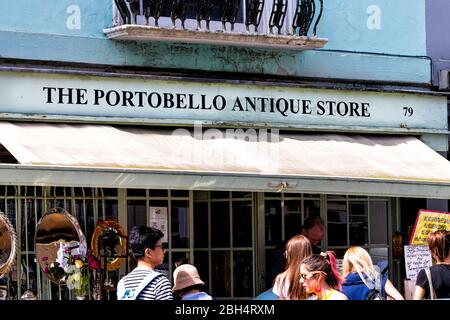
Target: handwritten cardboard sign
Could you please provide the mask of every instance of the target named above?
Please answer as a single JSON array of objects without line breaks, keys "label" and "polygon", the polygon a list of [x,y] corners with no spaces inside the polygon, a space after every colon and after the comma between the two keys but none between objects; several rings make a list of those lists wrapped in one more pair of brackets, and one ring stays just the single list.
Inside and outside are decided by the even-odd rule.
[{"label": "handwritten cardboard sign", "polygon": [[450,230],[450,212],[441,212],[437,211],[427,210],[420,209],[418,213],[415,225],[410,240],[410,245],[426,245],[426,238],[430,232],[438,230]]},{"label": "handwritten cardboard sign", "polygon": [[415,280],[419,271],[423,269],[432,265],[432,259],[431,254],[427,246],[423,245],[404,245],[405,262],[406,274],[408,279],[413,279]]}]

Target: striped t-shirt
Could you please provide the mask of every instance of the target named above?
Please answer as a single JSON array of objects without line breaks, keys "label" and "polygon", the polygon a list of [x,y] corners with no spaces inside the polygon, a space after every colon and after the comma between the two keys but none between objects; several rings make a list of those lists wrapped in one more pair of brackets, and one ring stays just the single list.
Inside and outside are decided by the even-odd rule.
[{"label": "striped t-shirt", "polygon": [[[163,275],[159,275],[152,280],[139,295],[136,300],[173,300],[171,285],[168,279]],[[149,268],[145,267],[136,267],[134,270],[120,280],[118,286],[123,286],[125,290],[135,290],[146,276],[150,273],[154,271]]]}]

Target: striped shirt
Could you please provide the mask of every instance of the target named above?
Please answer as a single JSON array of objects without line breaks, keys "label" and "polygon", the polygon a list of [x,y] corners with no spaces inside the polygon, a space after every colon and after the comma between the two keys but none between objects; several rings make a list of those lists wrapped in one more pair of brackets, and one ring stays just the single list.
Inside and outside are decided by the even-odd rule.
[{"label": "striped shirt", "polygon": [[[173,300],[171,284],[165,275],[159,275],[152,280],[139,295],[136,300]],[[134,270],[120,280],[118,286],[123,286],[127,290],[135,290],[139,285],[142,281],[149,273],[154,272],[152,269],[145,267],[136,267]]]}]

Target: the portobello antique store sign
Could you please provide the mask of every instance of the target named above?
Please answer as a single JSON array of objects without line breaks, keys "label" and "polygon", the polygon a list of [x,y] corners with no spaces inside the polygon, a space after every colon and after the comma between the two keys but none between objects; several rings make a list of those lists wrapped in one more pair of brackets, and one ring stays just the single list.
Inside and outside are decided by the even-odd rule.
[{"label": "the portobello antique store sign", "polygon": [[264,85],[153,79],[149,78],[132,78],[3,71],[0,74],[0,113],[3,118],[26,117],[48,118],[64,119],[68,117],[79,118],[118,118],[123,120],[152,123],[187,124],[197,121],[215,124],[231,125],[241,123],[299,128],[330,127],[365,127],[381,131],[398,130],[447,130],[447,110],[446,97],[414,94],[300,88],[271,85]]}]

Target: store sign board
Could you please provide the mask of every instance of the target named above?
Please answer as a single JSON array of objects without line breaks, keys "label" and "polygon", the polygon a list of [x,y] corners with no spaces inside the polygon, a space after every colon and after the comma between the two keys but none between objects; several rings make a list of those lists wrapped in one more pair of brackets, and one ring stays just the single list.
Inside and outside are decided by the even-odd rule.
[{"label": "store sign board", "polygon": [[417,216],[416,221],[410,240],[410,245],[427,245],[426,239],[429,233],[438,230],[450,230],[450,212],[441,212],[437,211],[427,210],[420,209]]},{"label": "store sign board", "polygon": [[405,245],[404,248],[406,273],[407,279],[416,279],[418,273],[423,269],[432,265],[432,259],[431,254],[428,248],[428,246],[424,245]]},{"label": "store sign board", "polygon": [[6,114],[103,117],[129,118],[150,120],[162,122],[170,120],[175,124],[199,121],[224,124],[246,123],[253,124],[269,124],[274,127],[281,126],[306,127],[310,126],[361,127],[403,129],[430,129],[447,130],[447,106],[446,97],[411,94],[315,89],[276,86],[169,80],[158,80],[145,78],[127,78],[35,73],[0,72],[0,113]]}]

